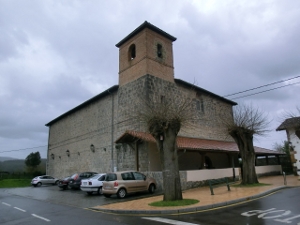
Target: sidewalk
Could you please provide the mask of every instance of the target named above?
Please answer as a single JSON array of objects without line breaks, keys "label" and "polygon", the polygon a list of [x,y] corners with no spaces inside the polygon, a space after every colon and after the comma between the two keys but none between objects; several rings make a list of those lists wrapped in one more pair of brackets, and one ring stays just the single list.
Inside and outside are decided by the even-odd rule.
[{"label": "sidewalk", "polygon": [[214,195],[211,195],[210,190],[208,186],[183,191],[183,199],[195,199],[199,200],[199,203],[190,206],[170,207],[155,207],[147,205],[150,203],[163,200],[163,196],[161,195],[135,200],[92,207],[90,209],[108,213],[122,214],[131,215],[133,214],[146,215],[176,214],[183,213],[201,211],[232,204],[252,200],[267,195],[283,188],[300,186],[300,182],[299,177],[291,175],[286,176],[287,185],[284,185],[284,180],[282,175],[280,176],[271,176],[258,178],[260,183],[270,184],[271,185],[250,188],[232,187],[231,185],[231,191],[228,191],[226,186],[214,188]]}]

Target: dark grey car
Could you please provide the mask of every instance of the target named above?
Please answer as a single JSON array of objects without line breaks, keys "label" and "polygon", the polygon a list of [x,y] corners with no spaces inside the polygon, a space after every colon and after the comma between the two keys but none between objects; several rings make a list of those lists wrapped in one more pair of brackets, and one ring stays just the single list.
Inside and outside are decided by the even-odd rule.
[{"label": "dark grey car", "polygon": [[80,189],[81,181],[83,179],[89,178],[95,175],[95,174],[99,174],[96,172],[83,172],[81,173],[76,173],[72,175],[70,180],[69,181],[69,187],[72,189]]}]

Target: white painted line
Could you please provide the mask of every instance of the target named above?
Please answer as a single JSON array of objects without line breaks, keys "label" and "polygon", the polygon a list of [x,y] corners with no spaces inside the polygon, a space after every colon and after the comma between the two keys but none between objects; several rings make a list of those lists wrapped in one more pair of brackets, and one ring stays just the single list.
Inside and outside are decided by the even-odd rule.
[{"label": "white painted line", "polygon": [[16,209],[23,212],[26,212],[26,210],[20,209],[22,208],[14,207]]},{"label": "white painted line", "polygon": [[168,219],[164,218],[156,217],[141,217],[144,219],[155,221],[165,223],[176,225],[199,225],[197,224],[184,222],[175,220]]},{"label": "white painted line", "polygon": [[3,202],[2,203],[2,204],[8,206],[12,206],[10,204]]},{"label": "white painted line", "polygon": [[41,219],[45,221],[50,222],[50,220],[46,218],[33,214],[30,214],[33,216],[37,218]]}]

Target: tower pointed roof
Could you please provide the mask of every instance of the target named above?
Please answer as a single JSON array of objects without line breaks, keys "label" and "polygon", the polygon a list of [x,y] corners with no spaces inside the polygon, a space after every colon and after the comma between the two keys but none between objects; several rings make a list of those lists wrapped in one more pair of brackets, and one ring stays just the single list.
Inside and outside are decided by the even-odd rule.
[{"label": "tower pointed roof", "polygon": [[157,27],[146,21],[138,27],[128,35],[124,38],[118,43],[117,42],[116,47],[120,47],[123,44],[128,40],[143,30],[147,28],[153,31],[158,33],[163,36],[171,40],[172,41],[176,41],[174,40],[178,39],[173,36],[160,29]]}]

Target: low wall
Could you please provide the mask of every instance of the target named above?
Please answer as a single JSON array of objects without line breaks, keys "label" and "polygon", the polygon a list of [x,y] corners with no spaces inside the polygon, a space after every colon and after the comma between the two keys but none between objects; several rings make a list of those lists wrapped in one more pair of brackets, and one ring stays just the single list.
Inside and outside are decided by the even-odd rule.
[{"label": "low wall", "polygon": [[256,173],[258,176],[269,175],[273,175],[282,174],[282,169],[281,165],[268,165],[266,166],[257,166],[255,167],[256,171]]},{"label": "low wall", "polygon": [[[220,178],[227,177],[233,179],[234,175],[233,168],[227,168],[225,169],[218,169],[196,170],[184,171],[180,171],[181,186],[183,190],[199,187],[207,185],[207,180]],[[258,166],[255,168],[258,176],[282,174],[282,170],[281,165],[269,165],[267,166]],[[157,184],[157,191],[163,191],[163,181],[162,172],[153,172],[149,171],[143,173],[146,175],[152,177],[156,180]],[[235,176],[235,180],[237,180],[241,177],[240,174],[240,168],[234,168]]]},{"label": "low wall", "polygon": [[[192,181],[199,181],[203,180],[216,179],[226,177],[233,177],[233,168],[227,168],[225,169],[216,169],[202,170],[186,171],[187,175],[187,179],[186,180],[187,182]],[[239,168],[236,168],[234,169],[236,177],[237,176],[239,176]]]}]

